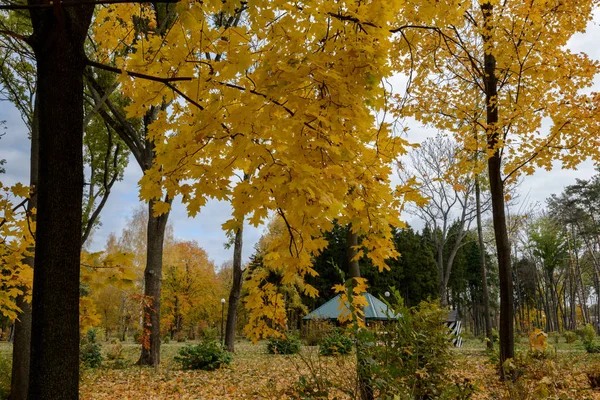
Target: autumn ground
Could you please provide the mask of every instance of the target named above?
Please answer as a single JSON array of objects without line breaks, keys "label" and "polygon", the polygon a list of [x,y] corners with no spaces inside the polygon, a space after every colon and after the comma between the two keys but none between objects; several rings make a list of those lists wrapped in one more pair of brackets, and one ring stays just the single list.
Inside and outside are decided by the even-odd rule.
[{"label": "autumn ground", "polygon": [[[132,366],[139,352],[139,346],[131,343],[123,344],[121,362],[105,361],[101,369],[83,371],[80,393],[82,399],[270,399],[309,398],[300,394],[302,390],[315,393],[318,388],[309,384],[315,376],[322,380],[324,388],[333,386],[352,391],[354,362],[351,356],[334,358],[317,357],[315,348],[304,348],[301,355],[292,356],[270,355],[266,353],[265,345],[240,342],[237,346],[238,350],[230,367],[211,372],[199,371],[181,371],[173,360],[182,343],[171,343],[162,345],[162,364],[159,370]],[[600,355],[585,354],[579,341],[571,345],[555,342],[556,356],[545,360],[527,359],[527,370],[521,371],[523,378],[516,384],[508,387],[499,382],[495,369],[486,362],[488,358],[480,341],[467,340],[463,348],[453,350],[455,355],[454,365],[451,369],[451,379],[458,383],[468,379],[476,389],[473,399],[600,399],[600,392],[591,389],[586,372],[600,369]],[[10,357],[11,347],[8,343],[0,343],[0,357]],[[330,398],[344,399],[350,397],[340,391],[331,391]],[[108,344],[102,347],[105,357],[114,349],[114,345]]]}]

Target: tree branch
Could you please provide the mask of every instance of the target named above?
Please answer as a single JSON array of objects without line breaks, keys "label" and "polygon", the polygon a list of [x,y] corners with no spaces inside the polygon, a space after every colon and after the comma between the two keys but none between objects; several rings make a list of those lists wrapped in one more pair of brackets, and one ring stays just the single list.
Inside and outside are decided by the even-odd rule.
[{"label": "tree branch", "polygon": [[144,79],[161,83],[166,84],[170,82],[181,81],[190,81],[194,78],[190,77],[157,77],[140,73],[125,70],[100,63],[87,59],[86,64],[93,67],[120,74],[124,73],[130,76]]},{"label": "tree branch", "polygon": [[[16,4],[0,5],[0,10],[24,10],[37,9],[52,8],[56,6],[71,7],[87,5],[101,5],[110,4],[133,3],[139,4],[144,2],[139,0],[110,0],[88,1],[62,1],[52,1],[48,3],[40,4]],[[181,0],[153,0],[152,3],[177,3]]]},{"label": "tree branch", "polygon": [[[3,35],[9,36],[16,39],[20,40],[28,44],[30,44],[30,40],[31,40],[30,36],[25,36],[14,32],[9,30],[0,29],[0,34]],[[2,8],[2,6],[0,6],[0,11]]]}]

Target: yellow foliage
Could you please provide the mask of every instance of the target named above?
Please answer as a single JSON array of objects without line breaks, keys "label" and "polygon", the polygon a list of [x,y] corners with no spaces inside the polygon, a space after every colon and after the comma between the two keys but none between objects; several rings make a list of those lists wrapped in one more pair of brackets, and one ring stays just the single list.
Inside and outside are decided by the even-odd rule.
[{"label": "yellow foliage", "polygon": [[[358,327],[364,327],[364,307],[368,306],[368,302],[363,294],[367,292],[367,280],[364,278],[353,278],[344,285],[338,284],[333,287],[334,292],[340,293],[338,308],[341,312],[338,319],[341,323],[354,322],[358,323]],[[348,287],[352,287],[350,293],[348,291]]]},{"label": "yellow foliage", "polygon": [[546,349],[548,345],[547,341],[548,335],[540,329],[536,328],[530,333],[529,337],[530,349],[537,352],[543,353]]},{"label": "yellow foliage", "polygon": [[[398,51],[393,63],[395,69],[411,74],[410,95],[401,101],[396,111],[400,116],[412,116],[423,123],[452,134],[463,148],[455,175],[478,175],[485,167],[486,160],[500,148],[505,179],[509,185],[520,175],[530,175],[538,168],[551,169],[554,160],[560,160],[565,168],[573,168],[586,157],[599,158],[597,132],[600,119],[598,94],[588,92],[600,67],[600,63],[583,53],[574,53],[567,48],[568,41],[577,33],[583,32],[591,19],[595,1],[533,1],[509,0],[500,2],[494,1],[464,2],[455,22],[436,25],[437,30],[412,28],[403,29],[395,44]],[[494,56],[498,94],[489,101],[498,111],[499,121],[492,127],[487,125],[484,59],[485,54]],[[487,3],[493,6],[490,17],[486,19],[481,5]],[[498,132],[498,142],[487,143],[491,131]],[[401,50],[408,46],[411,50],[409,59]],[[481,153],[485,157],[473,157]]]},{"label": "yellow foliage", "polygon": [[165,332],[192,331],[196,329],[201,322],[215,322],[221,319],[221,304],[220,299],[226,297],[223,282],[220,282],[215,272],[215,265],[208,259],[208,254],[193,241],[179,242],[165,248],[163,272],[163,280],[161,296],[161,327]]},{"label": "yellow foliage", "polygon": [[33,220],[33,215],[28,215],[25,200],[17,202],[17,197],[27,198],[30,190],[19,183],[9,187],[3,186],[0,181],[0,264],[2,268],[0,275],[0,313],[12,320],[16,320],[21,311],[15,302],[18,296],[23,295],[26,302],[31,302],[31,290],[33,282],[33,270],[30,265],[25,258],[33,256],[35,224]]}]

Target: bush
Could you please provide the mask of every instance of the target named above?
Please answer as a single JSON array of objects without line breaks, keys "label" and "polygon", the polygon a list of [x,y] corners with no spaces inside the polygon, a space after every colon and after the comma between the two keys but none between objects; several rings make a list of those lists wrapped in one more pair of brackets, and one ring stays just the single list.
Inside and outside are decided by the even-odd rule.
[{"label": "bush", "polygon": [[577,338],[577,336],[576,332],[570,331],[566,331],[563,336],[564,336],[566,343],[570,344],[575,342]]},{"label": "bush", "polygon": [[301,335],[302,340],[305,345],[310,346],[320,345],[325,337],[334,329],[334,325],[330,321],[326,320],[311,320],[306,323],[302,328]]},{"label": "bush", "polygon": [[103,356],[101,354],[101,345],[94,343],[89,343],[80,347],[80,361],[88,368],[99,368],[103,360]]},{"label": "bush", "polygon": [[163,338],[163,343],[167,344],[170,343],[171,338],[169,334],[166,334]]},{"label": "bush", "polygon": [[592,341],[593,342],[586,342],[588,341],[584,342],[584,346],[586,350],[587,353],[600,353],[600,345]]},{"label": "bush", "polygon": [[173,335],[173,339],[180,343],[182,342],[186,342],[187,340],[187,335],[182,331],[178,331]]},{"label": "bush", "polygon": [[342,355],[349,354],[352,350],[353,346],[353,342],[351,338],[343,334],[343,332],[337,329],[335,329],[329,334],[324,337],[320,345],[319,351],[321,355],[329,356],[336,355]]},{"label": "bush", "polygon": [[295,354],[299,352],[301,344],[299,340],[295,337],[290,336],[290,337],[274,339],[270,339],[267,346],[268,353],[273,354],[282,354],[286,355],[291,354]]},{"label": "bush", "polygon": [[119,343],[115,343],[117,344],[112,345],[107,352],[107,359],[110,360],[118,360],[123,359],[123,355],[122,354],[123,350],[123,346]]},{"label": "bush", "polygon": [[555,344],[558,344],[560,339],[560,334],[557,332],[549,332],[548,335],[548,339]]},{"label": "bush", "polygon": [[592,325],[588,323],[585,326],[582,330],[582,341],[585,343],[593,343],[596,336],[596,333]]},{"label": "bush", "polygon": [[196,345],[187,345],[179,350],[179,355],[174,358],[176,362],[180,363],[183,369],[187,370],[192,369],[197,370],[197,369],[209,371],[217,369],[224,365],[228,365],[232,360],[232,356],[215,341],[203,341]]},{"label": "bush", "polygon": [[496,329],[492,328],[492,337],[493,343],[499,343],[499,333]]},{"label": "bush", "polygon": [[97,335],[98,333],[96,329],[97,328],[89,328],[86,335],[88,343],[96,343],[97,339]]},{"label": "bush", "polygon": [[218,329],[215,327],[211,327],[207,326],[200,330],[199,335],[199,336],[201,340],[210,341],[217,341],[219,335]]},{"label": "bush", "polygon": [[447,313],[434,302],[421,302],[418,307],[409,309],[403,306],[403,300],[396,290],[394,294],[397,305],[390,307],[392,314],[403,315],[400,319],[385,324],[380,332],[370,332],[371,337],[366,336],[361,338],[359,351],[363,352],[360,357],[368,362],[370,385],[379,392],[381,398],[400,398],[421,399],[440,398],[442,394],[448,398],[468,398],[466,387],[461,389],[460,395],[457,391],[459,387],[450,380],[451,359],[450,338],[447,328],[442,324]]},{"label": "bush", "polygon": [[133,333],[133,341],[136,343],[140,343],[140,340],[142,336],[142,332],[138,330],[135,330]]},{"label": "bush", "polygon": [[0,399],[7,399],[10,393],[11,383],[11,361],[8,357],[0,356]]},{"label": "bush", "polygon": [[549,357],[555,355],[552,346],[548,345],[548,335],[540,329],[535,328],[530,334],[529,337],[529,348],[528,355],[533,358],[540,359],[544,359]]}]

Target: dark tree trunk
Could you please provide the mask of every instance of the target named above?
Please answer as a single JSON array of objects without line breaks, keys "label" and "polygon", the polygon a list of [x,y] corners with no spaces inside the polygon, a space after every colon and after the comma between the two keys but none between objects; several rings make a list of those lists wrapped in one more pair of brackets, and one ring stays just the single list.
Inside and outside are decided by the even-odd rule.
[{"label": "dark tree trunk", "polygon": [[477,216],[477,227],[478,239],[481,256],[481,270],[482,282],[484,317],[485,329],[487,340],[487,349],[493,349],[493,340],[491,320],[489,305],[489,295],[487,283],[486,260],[482,229],[481,212],[481,198],[479,180],[477,179],[475,183]]},{"label": "dark tree trunk", "polygon": [[225,340],[226,347],[229,352],[234,352],[236,328],[237,326],[237,311],[240,301],[243,282],[242,257],[243,239],[243,224],[236,232],[234,242],[233,271],[233,280],[228,302],[228,309],[226,325]]},{"label": "dark tree trunk", "polygon": [[[31,304],[25,302],[23,296],[17,297],[17,305],[22,311],[14,325],[14,336],[12,362],[11,385],[11,389],[10,400],[23,400],[27,399],[29,379],[30,353],[31,331]],[[31,132],[30,181],[30,188],[34,191],[29,200],[27,208],[27,214],[30,215],[32,210],[37,207],[37,195],[35,191],[37,187],[38,177],[39,145],[39,102],[36,98],[32,120]],[[27,257],[23,262],[33,268],[34,266],[34,257]],[[30,249],[32,253],[36,249]]]},{"label": "dark tree trunk", "polygon": [[[363,354],[365,351],[358,340],[356,344],[357,364],[357,374],[359,382],[360,400],[374,400],[374,393],[371,381],[371,374],[368,361],[365,359]],[[358,234],[352,232],[352,227],[350,223],[348,226],[347,241],[347,259],[349,267],[349,278],[360,278],[361,276],[359,261],[354,259],[357,254],[358,238]]]},{"label": "dark tree trunk", "polygon": [[350,224],[348,227],[347,240],[347,256],[349,268],[349,278],[359,278],[361,277],[359,261],[358,259],[353,260],[358,253],[357,249],[358,243],[358,235],[352,232],[352,228]]},{"label": "dark tree trunk", "polygon": [[[483,44],[486,49],[484,60],[485,75],[484,79],[486,99],[487,141],[488,149],[492,151],[492,155],[488,160],[488,168],[492,206],[492,214],[497,251],[499,270],[500,296],[500,330],[499,334],[500,360],[501,365],[508,359],[514,357],[514,323],[513,318],[514,314],[512,272],[510,255],[511,251],[508,236],[505,213],[504,182],[502,178],[502,162],[500,150],[498,146],[501,138],[497,128],[498,118],[498,109],[495,103],[497,96],[496,60],[492,53],[493,45],[491,37],[487,32],[483,38]],[[493,28],[490,24],[493,12],[493,5],[488,2],[481,5],[484,18],[484,30],[491,32]]]},{"label": "dark tree trunk", "polygon": [[[39,180],[36,192],[38,200],[34,284],[32,307],[31,352],[28,399],[77,399],[79,379],[79,290],[81,229],[83,178],[83,73],[86,59],[83,46],[93,13],[93,6],[82,4],[75,7],[63,8],[59,2],[52,8],[37,8],[30,11],[34,35],[32,39],[37,68],[37,96],[39,100]],[[30,0],[29,5],[38,5],[42,2]]]},{"label": "dark tree trunk", "polygon": [[145,339],[138,364],[157,367],[160,363],[160,300],[162,277],[162,263],[164,235],[168,218],[168,213],[155,217],[153,213],[154,200],[148,203],[149,210],[147,236],[147,258],[144,276],[144,294],[149,302],[144,308],[143,313],[143,326]]},{"label": "dark tree trunk", "polygon": [[[23,301],[23,297],[21,295],[17,300],[17,305],[22,311],[14,325],[14,336],[12,360],[12,367],[10,400],[23,400],[27,399],[29,379],[30,352],[31,330],[31,305]],[[33,266],[33,257],[28,257],[24,262],[29,265]]]}]

